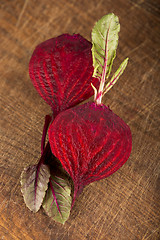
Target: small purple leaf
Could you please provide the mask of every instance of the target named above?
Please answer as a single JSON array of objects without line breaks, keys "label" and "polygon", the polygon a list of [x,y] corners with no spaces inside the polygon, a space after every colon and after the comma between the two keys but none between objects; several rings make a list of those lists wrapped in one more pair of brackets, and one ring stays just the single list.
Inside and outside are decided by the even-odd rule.
[{"label": "small purple leaf", "polygon": [[50,176],[50,171],[47,165],[41,164],[40,165],[36,165],[30,166],[24,169],[21,174],[21,191],[23,195],[26,205],[31,211],[36,212],[40,209],[41,206],[47,189]]},{"label": "small purple leaf", "polygon": [[44,199],[43,205],[42,205],[44,209],[48,215],[49,216],[57,222],[64,224],[68,218],[70,214],[72,198],[71,195],[71,185],[66,177],[61,177],[53,175],[50,177],[49,186],[49,187],[46,193],[46,195]]}]

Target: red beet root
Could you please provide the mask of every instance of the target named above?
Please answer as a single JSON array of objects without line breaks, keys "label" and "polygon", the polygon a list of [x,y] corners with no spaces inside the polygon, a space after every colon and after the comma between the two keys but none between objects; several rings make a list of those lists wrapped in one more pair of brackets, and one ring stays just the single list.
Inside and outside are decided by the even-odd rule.
[{"label": "red beet root", "polygon": [[127,160],[131,152],[132,142],[131,132],[129,127],[121,118],[116,115],[107,107],[103,104],[99,105],[91,102],[84,104],[65,111],[59,114],[51,124],[49,130],[49,140],[52,152],[61,162],[62,165],[72,178],[74,182],[74,201],[77,193],[78,193],[82,190],[84,186],[94,181],[105,178],[117,171]]},{"label": "red beet root", "polygon": [[55,116],[61,111],[65,110],[70,107],[74,106],[84,100],[85,100],[93,95],[93,90],[91,86],[91,81],[96,87],[99,82],[97,78],[92,77],[93,72],[92,55],[91,50],[92,44],[88,41],[78,34],[73,35],[65,34],[61,35],[61,36],[47,40],[36,47],[35,51],[34,51],[29,64],[29,71],[30,77],[34,85],[38,92],[41,96],[51,107]]}]

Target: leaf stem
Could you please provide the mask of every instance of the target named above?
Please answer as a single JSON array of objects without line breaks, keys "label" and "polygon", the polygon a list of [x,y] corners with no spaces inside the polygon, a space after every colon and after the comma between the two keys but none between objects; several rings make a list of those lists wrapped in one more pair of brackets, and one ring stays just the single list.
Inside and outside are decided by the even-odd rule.
[{"label": "leaf stem", "polygon": [[107,69],[106,65],[107,67],[107,56],[106,56],[103,69],[102,76],[98,92],[96,100],[97,105],[100,105],[102,101],[103,90],[104,88],[105,81]]},{"label": "leaf stem", "polygon": [[97,105],[100,105],[102,101],[103,91],[106,78],[107,71],[108,55],[108,46],[107,42],[108,44],[108,39],[110,28],[111,20],[109,26],[109,27],[107,31],[106,38],[105,54],[104,66],[102,67],[103,69],[102,75],[99,88],[98,93],[96,99],[96,101],[95,101]]},{"label": "leaf stem", "polygon": [[49,115],[46,115],[45,117],[45,121],[43,129],[42,137],[41,142],[41,156],[43,154],[45,146],[45,142],[48,128],[50,123],[52,119],[53,118]]},{"label": "leaf stem", "polygon": [[74,193],[72,201],[71,210],[73,208],[76,198],[78,198],[78,197],[81,193],[83,191],[84,185],[83,184],[79,185],[77,185],[79,184],[74,182]]},{"label": "leaf stem", "polygon": [[41,165],[42,164],[44,163],[48,153],[49,155],[50,153],[50,146],[49,141],[46,145],[45,147],[45,145],[46,137],[48,128],[52,120],[52,117],[50,115],[46,115],[45,117],[45,121],[43,129],[42,137],[41,142],[41,156],[39,161],[37,165],[37,170],[38,172]]},{"label": "leaf stem", "polygon": [[50,146],[49,141],[48,141],[44,149],[43,154],[42,154],[40,159],[37,165],[37,168],[38,170],[42,163],[43,164],[45,162],[46,158],[50,153],[51,149],[50,151]]},{"label": "leaf stem", "polygon": [[[96,97],[95,102],[98,106],[102,104],[102,98],[106,89],[105,86],[104,86],[109,77],[114,59],[116,55],[116,51],[118,43],[118,33],[120,30],[120,26],[118,17],[115,14],[111,13],[107,15],[106,15],[99,20],[95,25],[92,31],[92,45],[93,43],[92,50],[93,64],[94,68],[93,77],[101,77],[100,82],[99,88]],[[115,83],[118,78],[118,76],[115,80],[115,81],[112,79],[111,85],[109,86],[109,90],[114,83]],[[96,91],[93,92],[96,93]]]}]

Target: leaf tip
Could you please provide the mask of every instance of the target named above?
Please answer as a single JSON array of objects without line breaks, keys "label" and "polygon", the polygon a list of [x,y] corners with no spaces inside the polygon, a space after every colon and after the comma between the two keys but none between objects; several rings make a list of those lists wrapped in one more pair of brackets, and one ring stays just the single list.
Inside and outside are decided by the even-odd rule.
[{"label": "leaf tip", "polygon": [[20,179],[21,186],[21,190],[26,206],[33,212],[37,212],[40,208],[42,204],[43,199],[45,195],[45,193],[48,187],[48,184],[50,175],[50,171],[47,165],[42,164],[38,170],[38,165],[28,166],[30,167],[24,168],[24,169],[21,174]]}]

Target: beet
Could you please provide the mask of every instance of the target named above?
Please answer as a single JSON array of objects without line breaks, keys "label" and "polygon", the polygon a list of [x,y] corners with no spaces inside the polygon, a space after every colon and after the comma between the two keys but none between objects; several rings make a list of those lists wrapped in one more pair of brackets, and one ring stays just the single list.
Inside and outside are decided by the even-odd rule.
[{"label": "beet", "polygon": [[55,38],[50,39],[42,43],[36,47],[30,60],[29,67],[29,74],[34,86],[43,99],[50,105],[53,111],[54,117],[61,111],[65,110],[70,107],[74,106],[82,101],[87,99],[93,95],[93,90],[90,83],[93,83],[96,87],[100,81],[98,79],[92,77],[93,71],[93,63],[91,50],[92,44],[88,41],[78,34],[71,35],[67,34],[63,34]]},{"label": "beet", "polygon": [[59,114],[51,124],[49,130],[49,140],[52,152],[60,161],[62,165],[72,178],[74,183],[74,201],[77,194],[82,190],[84,186],[90,183],[107,177],[119,169],[127,160],[131,152],[132,142],[131,132],[129,127],[122,119],[112,112],[109,108],[102,104],[98,105],[92,102],[88,102],[88,103],[69,109]]}]

